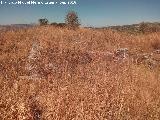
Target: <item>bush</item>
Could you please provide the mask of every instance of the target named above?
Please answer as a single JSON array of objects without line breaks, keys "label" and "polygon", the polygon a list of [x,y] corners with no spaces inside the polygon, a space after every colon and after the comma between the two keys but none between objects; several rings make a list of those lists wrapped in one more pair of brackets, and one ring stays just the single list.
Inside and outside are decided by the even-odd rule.
[{"label": "bush", "polygon": [[51,25],[56,26],[59,24],[55,22],[53,23],[49,24]]},{"label": "bush", "polygon": [[52,26],[59,27],[63,27],[61,28],[66,27],[66,24],[64,23],[51,23]]},{"label": "bush", "polygon": [[160,40],[157,39],[155,40],[151,43],[152,48],[156,50],[160,50]]},{"label": "bush", "polygon": [[140,27],[139,28],[140,32],[145,33],[147,31],[148,27],[147,23],[143,22],[141,24],[140,22]]},{"label": "bush", "polygon": [[58,27],[66,27],[66,24],[64,23],[60,23],[59,22]]},{"label": "bush", "polygon": [[160,27],[157,25],[153,25],[150,27],[150,31],[153,32],[159,32],[160,31]]},{"label": "bush", "polygon": [[49,23],[48,19],[44,18],[45,19],[39,19],[39,24],[42,25],[47,25]]},{"label": "bush", "polygon": [[160,26],[156,23],[146,23],[142,22],[141,24],[140,22],[140,25],[139,29],[141,33],[151,33],[160,31]]}]

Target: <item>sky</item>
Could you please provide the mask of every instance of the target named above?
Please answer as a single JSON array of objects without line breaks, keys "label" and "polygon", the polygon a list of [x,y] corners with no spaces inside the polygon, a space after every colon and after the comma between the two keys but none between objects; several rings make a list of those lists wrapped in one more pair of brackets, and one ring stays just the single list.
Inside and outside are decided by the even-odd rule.
[{"label": "sky", "polygon": [[[107,26],[118,25],[133,24],[143,22],[160,22],[160,0],[75,0],[76,4],[71,5],[65,4],[67,5],[61,5],[58,3],[63,2],[69,3],[67,2],[75,1],[73,0],[33,0],[36,2],[43,2],[43,3],[48,1],[57,2],[57,4],[51,5],[10,5],[8,3],[15,2],[20,0],[0,0],[0,3],[3,2],[8,2],[6,3],[8,4],[0,4],[0,25],[13,24],[29,24],[38,23],[38,19],[42,18],[46,18],[48,19],[50,23],[55,22],[59,23],[60,22],[64,22],[65,16],[66,15],[68,11],[74,10],[78,15],[82,26],[100,27]],[[24,2],[30,1],[28,0],[22,0],[20,1]]]}]

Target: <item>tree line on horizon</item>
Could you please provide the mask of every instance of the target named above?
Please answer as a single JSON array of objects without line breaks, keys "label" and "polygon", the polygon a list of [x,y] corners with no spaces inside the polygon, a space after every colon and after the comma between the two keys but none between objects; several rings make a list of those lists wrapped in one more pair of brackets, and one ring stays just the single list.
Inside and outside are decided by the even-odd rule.
[{"label": "tree line on horizon", "polygon": [[[65,23],[59,23],[55,22],[51,23],[50,24],[51,25],[58,27],[68,27],[70,29],[75,29],[79,27],[80,25],[80,23],[78,15],[75,11],[70,11],[66,14],[65,19]],[[46,18],[43,18],[38,20],[40,25],[40,26],[49,25],[49,22],[50,21]]]},{"label": "tree line on horizon", "polygon": [[[65,21],[66,22],[62,23],[53,22],[49,24],[49,20],[45,18],[39,19],[39,25],[42,26],[47,25],[51,25],[57,27],[66,27],[70,29],[75,29],[79,28],[80,24],[79,18],[77,13],[74,11],[70,11],[66,14],[65,19]],[[139,23],[138,29],[136,26],[132,25],[128,25],[128,28],[127,25],[121,26],[117,26],[111,27],[109,27],[114,29],[115,28],[119,31],[125,31],[125,30],[138,33],[143,33],[143,34],[145,33],[156,32],[160,31],[160,25],[158,24],[150,24],[146,22],[143,22]]]}]

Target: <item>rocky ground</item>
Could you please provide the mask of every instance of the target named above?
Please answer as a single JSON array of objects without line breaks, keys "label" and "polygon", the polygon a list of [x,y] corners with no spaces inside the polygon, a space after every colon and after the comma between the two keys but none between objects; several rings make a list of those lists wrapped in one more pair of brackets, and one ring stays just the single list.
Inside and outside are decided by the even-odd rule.
[{"label": "rocky ground", "polygon": [[13,31],[15,30],[0,33],[0,119],[9,120],[43,120],[68,120],[72,119],[77,120],[99,120],[130,119],[159,119],[160,117],[160,64],[160,36],[159,32],[142,35],[133,35],[121,33],[110,30],[100,30],[79,28],[81,29],[75,31],[47,26],[43,27],[44,26]]}]

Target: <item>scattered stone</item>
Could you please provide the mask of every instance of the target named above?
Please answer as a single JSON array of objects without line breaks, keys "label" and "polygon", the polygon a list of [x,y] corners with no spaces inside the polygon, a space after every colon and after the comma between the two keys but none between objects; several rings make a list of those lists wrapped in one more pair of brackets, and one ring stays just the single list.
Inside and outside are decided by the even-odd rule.
[{"label": "scattered stone", "polygon": [[40,45],[38,41],[33,41],[31,51],[29,53],[28,60],[27,60],[25,68],[26,70],[29,74],[29,76],[20,76],[21,79],[30,79],[34,80],[37,79],[41,79],[41,76],[38,72],[38,68],[39,70],[38,65],[38,60],[40,57]]},{"label": "scattered stone", "polygon": [[34,41],[32,45],[32,47],[28,57],[29,62],[30,61],[38,59],[38,58],[40,55],[40,46],[39,42],[35,41]]},{"label": "scattered stone", "polygon": [[160,50],[156,50],[152,53],[160,54]]},{"label": "scattered stone", "polygon": [[152,69],[156,68],[158,64],[157,63],[155,60],[149,59],[151,60],[146,61],[147,65],[148,68],[152,70]]},{"label": "scattered stone", "polygon": [[128,51],[129,51],[128,48],[121,48],[117,49],[114,53],[114,56],[116,60],[120,60],[125,59],[129,56]]}]

